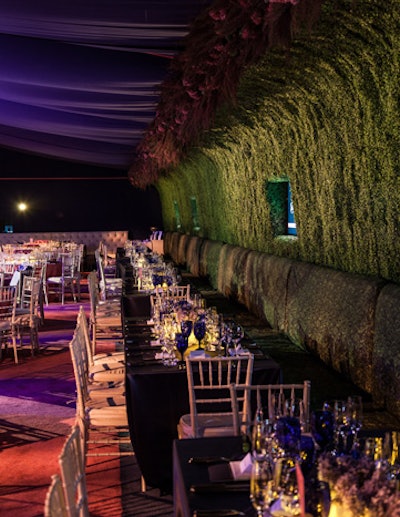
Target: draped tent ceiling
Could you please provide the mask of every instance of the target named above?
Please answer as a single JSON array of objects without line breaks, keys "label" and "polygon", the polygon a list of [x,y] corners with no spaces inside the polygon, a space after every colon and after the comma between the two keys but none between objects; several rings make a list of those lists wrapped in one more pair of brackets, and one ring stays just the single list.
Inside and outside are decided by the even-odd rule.
[{"label": "draped tent ceiling", "polygon": [[321,0],[58,0],[1,0],[0,8],[0,149],[10,149],[86,165],[105,167],[124,172],[133,186],[144,188],[155,183],[160,173],[176,166],[201,132],[211,127],[214,113],[220,104],[234,101],[237,84],[242,71],[275,45],[289,49],[293,34],[303,25],[311,27],[318,17]]},{"label": "draped tent ceiling", "polygon": [[158,86],[165,76],[172,57],[180,48],[190,22],[210,1],[204,0],[1,0],[0,6],[0,147],[84,164],[121,169],[127,171],[134,158],[135,147],[141,139],[146,128],[153,118],[158,97]]}]

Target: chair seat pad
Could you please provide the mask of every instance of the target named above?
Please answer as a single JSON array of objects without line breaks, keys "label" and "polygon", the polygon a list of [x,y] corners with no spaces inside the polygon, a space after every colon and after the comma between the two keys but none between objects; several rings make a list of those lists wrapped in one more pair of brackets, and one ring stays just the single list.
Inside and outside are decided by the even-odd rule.
[{"label": "chair seat pad", "polygon": [[99,326],[117,327],[121,327],[122,325],[121,316],[119,315],[115,316],[111,315],[109,316],[101,317],[97,314],[96,321],[96,325]]},{"label": "chair seat pad", "polygon": [[124,406],[126,405],[125,390],[123,386],[121,386],[114,388],[101,388],[103,389],[90,388],[89,391],[90,400],[87,404],[87,407],[92,408],[101,408],[105,406],[115,407]]},{"label": "chair seat pad", "polygon": [[[198,414],[198,437],[221,436],[230,436],[234,435],[233,418],[232,414],[220,414]],[[194,438],[195,436],[191,424],[190,414],[185,414],[180,418],[179,425],[179,438]]]},{"label": "chair seat pad", "polygon": [[1,321],[0,324],[0,332],[3,332],[11,329],[11,322],[9,321]]},{"label": "chair seat pad", "polygon": [[117,383],[109,385],[108,383],[104,383],[92,384],[89,389],[89,393],[90,399],[94,402],[104,401],[105,399],[109,399],[113,401],[115,405],[119,406],[126,403],[125,394],[125,385],[121,383],[119,384]]},{"label": "chair seat pad", "polygon": [[113,406],[115,407],[108,406],[110,407],[94,408],[89,408],[87,415],[90,421],[90,425],[95,426],[99,426],[104,427],[108,426],[127,427],[128,425],[128,419],[127,415],[126,406]]},{"label": "chair seat pad", "polygon": [[121,364],[117,363],[117,365],[115,368],[102,364],[92,365],[89,370],[89,376],[90,382],[120,382],[124,381],[125,377],[125,366]]},{"label": "chair seat pad", "polygon": [[16,316],[24,315],[28,315],[30,314],[30,310],[25,308],[16,308],[15,313]]},{"label": "chair seat pad", "polygon": [[20,326],[30,326],[31,322],[32,322],[34,326],[40,319],[37,315],[32,315],[28,314],[24,314],[16,315],[16,316],[14,320],[14,324]]},{"label": "chair seat pad", "polygon": [[93,360],[94,364],[104,364],[111,365],[112,368],[121,368],[121,363],[125,363],[125,352],[111,352],[109,353],[103,353],[97,354],[93,356]]},{"label": "chair seat pad", "polygon": [[53,283],[60,284],[63,282],[72,281],[73,279],[73,277],[48,277],[47,280],[48,283]]}]

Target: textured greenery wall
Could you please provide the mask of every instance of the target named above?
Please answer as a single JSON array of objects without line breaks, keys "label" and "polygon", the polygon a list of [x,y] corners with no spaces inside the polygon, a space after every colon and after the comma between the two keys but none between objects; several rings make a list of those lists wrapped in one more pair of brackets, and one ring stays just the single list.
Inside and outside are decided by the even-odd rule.
[{"label": "textured greenery wall", "polygon": [[[176,230],[174,200],[178,203],[182,226],[181,231],[273,254],[329,266],[341,270],[379,276],[399,282],[400,230],[399,226],[400,188],[399,57],[400,37],[400,0],[361,0],[357,2],[326,0],[321,20],[313,34],[297,38],[289,60],[283,52],[269,53],[262,62],[248,70],[242,79],[237,106],[218,113],[215,128],[206,135],[203,141],[178,168],[160,179],[157,185],[162,201],[165,230]],[[290,179],[299,238],[275,239],[265,187],[268,180]],[[196,196],[200,230],[193,231],[190,196]]]}]

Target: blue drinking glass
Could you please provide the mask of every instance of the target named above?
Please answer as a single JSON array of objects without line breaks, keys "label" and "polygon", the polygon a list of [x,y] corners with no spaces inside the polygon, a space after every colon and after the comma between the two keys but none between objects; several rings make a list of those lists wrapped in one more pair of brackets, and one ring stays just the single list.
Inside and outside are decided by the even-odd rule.
[{"label": "blue drinking glass", "polygon": [[321,451],[327,450],[333,446],[334,438],[334,416],[332,412],[327,410],[320,410],[316,411],[313,411],[311,415],[311,430],[313,438],[315,442],[318,446]]},{"label": "blue drinking glass", "polygon": [[193,328],[193,322],[190,320],[182,320],[181,323],[181,331],[183,335],[187,338],[189,338]]},{"label": "blue drinking glass", "polygon": [[202,350],[201,344],[201,340],[205,337],[206,329],[206,325],[204,315],[203,317],[199,317],[194,323],[193,330],[195,336],[198,341],[198,350]]},{"label": "blue drinking glass", "polygon": [[184,363],[184,352],[187,350],[188,346],[188,337],[186,336],[182,333],[176,333],[175,336],[175,341],[177,350],[180,352],[181,356],[181,365],[185,364]]},{"label": "blue drinking glass", "polygon": [[290,456],[295,457],[299,457],[300,451],[301,427],[299,419],[295,417],[285,416],[279,418],[276,423],[276,438],[279,446],[284,452]]}]

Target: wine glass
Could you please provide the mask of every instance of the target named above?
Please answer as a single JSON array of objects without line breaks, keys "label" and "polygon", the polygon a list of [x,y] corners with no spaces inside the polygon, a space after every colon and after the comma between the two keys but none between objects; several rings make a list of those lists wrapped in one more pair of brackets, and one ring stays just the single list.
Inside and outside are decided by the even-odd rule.
[{"label": "wine glass", "polygon": [[300,500],[296,468],[297,459],[289,455],[290,456],[285,456],[278,459],[277,474],[277,485],[280,496],[281,509],[282,509],[285,515],[300,515]]},{"label": "wine glass", "polygon": [[362,426],[363,410],[362,397],[358,395],[352,395],[354,396],[349,396],[347,402],[349,418],[349,424],[351,432],[353,436],[353,449],[358,449],[359,447],[358,434]]},{"label": "wine glass", "polygon": [[272,504],[277,497],[277,493],[275,489],[274,476],[274,467],[272,463],[269,459],[266,459],[261,461],[253,460],[250,484],[250,499],[254,508],[257,512],[257,516],[260,517],[271,516],[270,510]]},{"label": "wine glass", "polygon": [[188,337],[186,336],[182,333],[176,333],[175,336],[175,342],[177,350],[180,352],[181,356],[181,366],[183,367],[185,363],[184,360],[184,352],[187,350],[188,346]]},{"label": "wine glass", "polygon": [[206,325],[204,316],[200,316],[194,323],[193,327],[193,331],[195,336],[198,341],[198,350],[202,350],[201,343],[202,339],[205,337],[206,331]]},{"label": "wine glass", "polygon": [[256,411],[252,429],[252,454],[254,459],[261,460],[269,459],[275,461],[279,454],[279,449],[276,440],[274,423],[268,419],[265,419],[262,408],[258,408]]},{"label": "wine glass", "polygon": [[331,447],[333,442],[334,436],[334,423],[333,412],[326,410],[317,410],[311,413],[311,428],[312,436],[320,451],[324,451]]},{"label": "wine glass", "polygon": [[283,416],[277,419],[275,426],[276,437],[278,444],[282,451],[282,455],[287,455],[299,459],[300,455],[301,427],[299,419],[291,416]]},{"label": "wine glass", "polygon": [[187,338],[189,338],[193,328],[193,322],[190,320],[182,320],[180,325],[182,334]]},{"label": "wine glass", "polygon": [[348,454],[352,448],[353,440],[353,433],[351,427],[351,422],[350,415],[351,417],[350,406],[348,400],[334,400],[334,415],[335,437],[335,449],[337,454]]},{"label": "wine glass", "polygon": [[234,344],[235,350],[235,355],[238,352],[241,341],[244,337],[245,334],[242,326],[236,323],[234,323],[232,327],[232,340]]}]

